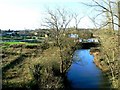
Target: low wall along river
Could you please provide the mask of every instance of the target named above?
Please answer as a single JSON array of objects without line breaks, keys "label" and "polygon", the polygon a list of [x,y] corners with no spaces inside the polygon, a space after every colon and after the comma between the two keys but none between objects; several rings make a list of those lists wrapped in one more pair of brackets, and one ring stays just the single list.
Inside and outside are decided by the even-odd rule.
[{"label": "low wall along river", "polygon": [[90,49],[79,49],[81,50],[76,50],[73,57],[73,62],[66,75],[68,80],[70,84],[70,86],[72,89],[77,88],[97,88],[95,89],[104,88],[110,88],[110,86],[109,82],[107,78],[104,74],[95,64],[94,62],[93,64],[93,59],[94,59],[93,55],[90,55]]}]

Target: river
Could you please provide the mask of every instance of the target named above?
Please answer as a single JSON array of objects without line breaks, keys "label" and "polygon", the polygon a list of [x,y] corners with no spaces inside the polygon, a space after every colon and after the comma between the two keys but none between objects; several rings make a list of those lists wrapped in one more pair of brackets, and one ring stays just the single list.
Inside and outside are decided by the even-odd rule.
[{"label": "river", "polygon": [[90,55],[89,51],[91,50],[88,49],[79,49],[81,50],[76,50],[73,56],[73,62],[70,67],[66,75],[68,80],[70,84],[70,87],[74,90],[76,88],[95,88],[95,90],[99,89],[100,88],[109,88],[110,86],[110,85],[107,78],[101,70],[97,67],[96,66],[93,62],[94,57],[92,56],[94,55]]}]

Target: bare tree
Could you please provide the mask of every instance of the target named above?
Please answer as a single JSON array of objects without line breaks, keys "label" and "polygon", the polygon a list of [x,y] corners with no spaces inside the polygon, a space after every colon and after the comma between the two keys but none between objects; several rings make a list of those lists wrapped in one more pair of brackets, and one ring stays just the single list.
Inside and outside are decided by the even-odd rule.
[{"label": "bare tree", "polygon": [[45,26],[50,28],[53,32],[54,40],[55,38],[56,43],[60,50],[60,56],[61,60],[60,65],[60,72],[63,73],[64,72],[63,69],[63,58],[62,49],[63,49],[61,41],[63,41],[60,39],[62,39],[64,32],[67,28],[69,24],[73,18],[73,15],[69,13],[69,12],[64,9],[60,9],[50,10],[48,8],[47,12],[48,16],[49,17],[45,18],[45,23],[46,25]]},{"label": "bare tree", "polygon": [[78,14],[76,12],[74,15],[75,25],[75,29],[78,30],[78,26],[80,22],[83,17],[80,18]]},{"label": "bare tree", "polygon": [[118,26],[119,34],[120,36],[120,0],[118,3],[118,19],[119,17],[118,21],[119,27]]},{"label": "bare tree", "polygon": [[92,17],[88,16],[90,20],[91,20],[97,30],[97,27],[98,29],[97,24],[95,20],[95,18],[90,18]]},{"label": "bare tree", "polygon": [[[91,7],[98,12],[100,13],[96,14],[96,16],[90,19],[94,22],[94,24],[99,26],[101,28],[106,27],[114,31],[115,27],[116,24],[119,28],[120,30],[120,23],[119,25],[120,19],[120,13],[119,8],[120,10],[120,6],[119,2],[111,0],[103,0],[99,1],[95,0],[92,0],[93,2],[92,6],[91,4],[84,4]],[[118,60],[119,55],[117,54],[119,53],[118,49],[119,51],[118,46],[119,48],[118,43],[120,41],[115,41],[117,38],[118,37],[115,34],[111,36],[114,36],[114,41],[110,42],[109,44],[111,44],[111,46],[116,46],[114,47],[108,47],[110,48],[105,47],[104,42],[105,44],[104,40],[103,40],[101,48],[103,49],[103,52],[101,52],[105,55],[103,55],[105,58],[104,62],[107,62],[110,72],[110,81],[111,81],[114,88],[118,88],[118,71],[119,73],[118,69],[119,65],[118,64],[119,58]],[[98,24],[96,21],[97,18],[101,18],[101,16],[104,16],[105,17],[104,21],[105,22],[101,24],[103,25]],[[116,8],[118,7],[118,12]],[[109,53],[110,52],[112,53]]]},{"label": "bare tree", "polygon": [[[120,52],[120,0],[118,3],[118,15],[119,19],[118,24],[119,22],[118,33],[118,52]],[[119,69],[120,67],[120,61],[118,62],[119,64]],[[120,90],[120,83],[118,87],[119,87]],[[120,58],[120,55],[117,57]],[[120,77],[120,74],[119,75]],[[120,82],[120,79],[119,80]]]},{"label": "bare tree", "polygon": [[99,17],[99,16],[103,16],[106,17],[107,20],[101,25],[96,22],[97,25],[101,27],[99,28],[106,27],[108,24],[109,28],[110,26],[113,31],[115,27],[114,25],[117,25],[119,28],[120,25],[116,22],[115,21],[115,17],[118,21],[119,19],[117,12],[114,11],[114,8],[117,7],[117,1],[109,0],[102,0],[99,2],[96,0],[92,0],[93,2],[93,4],[90,4],[82,3],[88,6],[96,8],[93,10],[97,10],[95,11],[100,12],[94,17],[94,21],[97,21],[95,19]]},{"label": "bare tree", "polygon": [[46,26],[45,24],[44,26],[55,29],[57,31],[66,30],[67,27],[71,20],[72,20],[73,16],[74,15],[69,14],[69,12],[68,12],[64,9],[60,9],[50,10],[48,9],[47,11],[48,17],[46,18],[45,19]]}]

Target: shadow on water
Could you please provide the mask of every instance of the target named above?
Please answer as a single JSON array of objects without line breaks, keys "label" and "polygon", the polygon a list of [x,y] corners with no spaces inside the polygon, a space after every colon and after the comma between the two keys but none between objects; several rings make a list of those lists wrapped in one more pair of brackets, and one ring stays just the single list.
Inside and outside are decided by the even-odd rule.
[{"label": "shadow on water", "polygon": [[80,45],[82,50],[83,49],[90,49],[92,47],[98,47],[102,44],[98,43],[93,43],[95,42],[91,43],[93,42],[89,43],[81,43]]},{"label": "shadow on water", "polygon": [[89,53],[90,50],[88,49],[79,49],[81,50],[76,50],[73,56],[73,62],[71,66],[66,74],[68,80],[71,88],[71,89],[75,90],[73,89],[88,88],[94,88],[96,90],[102,88],[109,90],[110,88],[110,84],[107,78],[101,70],[97,67],[96,66],[93,62],[94,57],[91,55]]}]

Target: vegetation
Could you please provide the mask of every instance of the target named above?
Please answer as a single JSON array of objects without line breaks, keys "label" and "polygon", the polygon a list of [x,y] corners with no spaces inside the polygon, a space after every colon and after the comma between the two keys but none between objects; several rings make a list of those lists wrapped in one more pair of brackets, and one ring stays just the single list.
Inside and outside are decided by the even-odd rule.
[{"label": "vegetation", "polygon": [[[102,45],[100,49],[101,53],[100,58],[99,56],[99,61],[100,61],[102,66],[104,67],[102,68],[108,68],[108,70],[107,74],[111,82],[113,88],[117,88],[119,87],[118,83],[119,71],[118,72],[119,64],[118,66],[119,60],[119,53],[118,49],[119,51],[118,47],[119,49],[118,42],[118,35],[117,37],[118,32],[116,31],[112,32],[108,30],[101,30],[94,33],[97,34],[99,37],[101,42],[101,46]],[[114,34],[115,33],[117,34]]]},{"label": "vegetation", "polygon": [[49,42],[49,39],[44,42],[45,43],[34,44],[22,43],[16,44],[15,42],[11,43],[4,43],[3,45],[9,47],[3,48],[2,49],[2,59],[3,79],[3,88],[13,87],[14,88],[20,87],[23,88],[35,88],[33,87],[42,88],[60,88],[64,87],[63,81],[64,82],[63,76],[68,68],[71,62],[71,58],[74,50],[75,50],[76,44],[72,38],[64,37],[61,42],[62,42],[62,48],[63,46],[62,53],[64,57],[63,59],[64,61],[64,66],[63,68],[64,74],[60,72],[60,50],[56,43],[46,43]]},{"label": "vegetation", "polygon": [[[4,88],[11,87],[17,88],[18,87],[31,89],[37,87],[37,89],[46,88],[65,88],[64,83],[65,74],[71,64],[71,60],[73,52],[77,49],[78,43],[73,41],[77,41],[77,38],[72,38],[68,37],[68,34],[73,33],[73,31],[68,31],[70,32],[65,32],[64,35],[62,33],[59,38],[62,49],[60,52],[60,48],[57,43],[55,39],[53,39],[53,37],[46,38],[45,42],[43,43],[32,44],[30,43],[20,43],[12,42],[8,43],[8,42],[2,44],[2,66],[1,64],[3,71],[3,86]],[[116,88],[118,87],[118,48],[118,40],[117,42],[118,36],[117,37],[118,31],[112,32],[108,30],[101,30],[97,31],[97,30],[93,32],[95,36],[96,35],[97,35],[100,41],[102,46],[100,48],[101,53],[98,59],[103,66],[103,68],[107,67],[109,70],[107,73],[108,76],[111,82],[113,87]],[[78,35],[82,37],[80,32],[82,32],[83,33],[82,31],[74,31],[74,33],[78,33]],[[62,73],[61,70],[61,55],[62,57],[62,66]],[[87,35],[89,39],[91,36],[91,32]],[[83,36],[86,38],[86,36],[84,35]],[[88,33],[84,33],[85,34],[87,34]]]},{"label": "vegetation", "polygon": [[[118,66],[119,60],[119,36],[120,32],[119,34],[120,26],[120,9],[119,11],[120,6],[120,2],[116,0],[117,1],[106,0],[102,0],[104,1],[99,2],[95,0],[92,0],[93,2],[92,6],[91,4],[87,4],[85,5],[95,8],[99,9],[97,11],[99,12],[95,17],[91,18],[91,19],[97,28],[99,28],[103,29],[93,33],[97,35],[98,35],[101,42],[101,54],[99,58],[97,59],[100,61],[104,68],[108,68],[109,70],[108,76],[110,81],[111,81],[112,87],[113,88],[117,88],[115,89],[119,88],[118,80],[119,74],[118,75],[119,70],[118,72],[119,64]],[[103,16],[105,17],[105,20],[101,23],[99,24],[95,21],[97,21],[99,17],[100,17]],[[116,30],[115,26],[119,27],[118,28],[118,31]]]},{"label": "vegetation", "polygon": [[[115,30],[114,25],[120,26],[114,19],[115,18],[119,21],[120,21],[119,17],[116,13],[112,7],[113,5],[117,6],[116,2],[110,2],[110,0],[106,1],[103,0],[103,3],[106,3],[105,7],[101,4],[95,0],[93,0],[94,4],[92,5],[86,5],[88,6],[95,7],[99,7],[98,10],[100,7],[100,13],[104,14],[106,17],[105,23],[101,23],[101,25],[100,25],[95,21],[97,17],[99,14],[95,17],[91,18],[97,29],[98,27],[101,29],[85,31],[85,30],[80,31],[78,27],[81,17],[78,21],[77,15],[78,16],[77,14],[73,15],[71,14],[66,10],[65,9],[47,10],[48,17],[46,19],[45,17],[45,22],[44,27],[45,25],[48,29],[49,33],[49,38],[48,36],[41,38],[41,36],[45,36],[45,32],[44,35],[40,34],[40,37],[37,33],[35,37],[26,37],[26,39],[31,39],[39,38],[36,40],[44,39],[42,43],[42,41],[37,43],[19,42],[3,42],[1,43],[2,53],[1,55],[2,59],[2,65],[0,65],[0,70],[2,67],[3,73],[3,88],[8,88],[10,87],[15,88],[19,87],[21,88],[32,89],[37,88],[35,89],[52,88],[65,88],[64,83],[65,85],[65,74],[68,69],[70,66],[72,61],[71,59],[74,51],[78,48],[78,44],[76,41],[80,38],[93,38],[95,34],[100,41],[101,45],[99,49],[100,53],[97,58],[96,61],[98,61],[102,67],[102,70],[106,72],[106,74],[111,82],[112,88],[119,88],[118,80],[119,70],[118,72],[119,64],[118,66],[119,56],[119,41],[118,43],[119,36],[119,32]],[[76,23],[75,28],[70,28],[68,27],[70,23],[73,18],[74,18]],[[79,38],[71,38],[67,36],[72,33],[73,34],[78,34]],[[9,37],[4,37],[4,39],[14,39],[14,37],[8,36]],[[24,39],[24,36],[20,38]],[[114,5],[111,4],[113,3]]]}]

